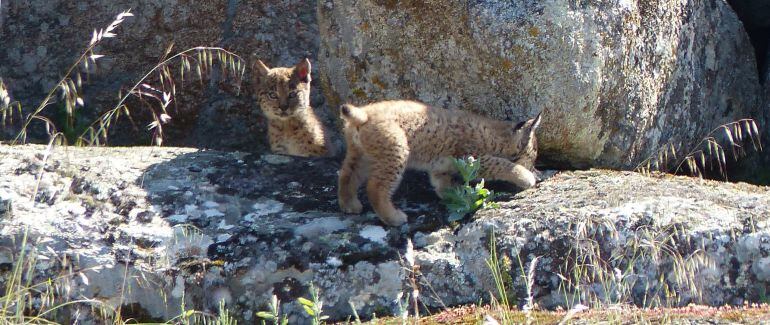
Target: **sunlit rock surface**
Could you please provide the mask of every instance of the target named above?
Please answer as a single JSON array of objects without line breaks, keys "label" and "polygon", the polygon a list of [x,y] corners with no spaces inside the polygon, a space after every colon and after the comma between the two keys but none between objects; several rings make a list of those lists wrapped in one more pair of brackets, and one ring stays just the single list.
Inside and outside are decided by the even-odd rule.
[{"label": "sunlit rock surface", "polygon": [[[335,198],[338,161],[174,148],[58,148],[48,157],[43,146],[1,146],[0,157],[0,288],[5,284],[19,255],[22,239],[27,233],[27,253],[37,259],[34,273],[39,281],[67,272],[73,272],[65,281],[69,298],[92,297],[115,305],[122,304],[140,319],[168,319],[178,315],[183,300],[187,308],[214,312],[220,299],[241,321],[253,322],[257,311],[267,310],[271,295],[277,295],[294,324],[308,322],[295,298],[308,296],[310,283],[320,289],[325,313],[338,320],[351,316],[351,301],[362,316],[394,314],[398,293],[409,293],[412,268],[406,261],[408,238],[413,241],[422,303],[431,308],[486,301],[496,289],[487,263],[492,232],[497,246],[499,260],[516,303],[522,305],[527,292],[521,269],[527,272],[535,256],[533,297],[544,309],[580,303],[630,303],[649,306],[685,305],[691,302],[718,305],[758,301],[770,279],[770,188],[741,184],[733,184],[670,176],[643,176],[635,173],[598,170],[559,173],[523,193],[501,195],[501,208],[481,212],[457,226],[444,222],[446,213],[420,173],[408,173],[394,201],[409,214],[409,224],[400,228],[385,228],[368,208],[362,216],[340,215]],[[93,318],[90,307],[81,306],[80,317]],[[493,184],[501,192],[515,192],[502,184]]]}]

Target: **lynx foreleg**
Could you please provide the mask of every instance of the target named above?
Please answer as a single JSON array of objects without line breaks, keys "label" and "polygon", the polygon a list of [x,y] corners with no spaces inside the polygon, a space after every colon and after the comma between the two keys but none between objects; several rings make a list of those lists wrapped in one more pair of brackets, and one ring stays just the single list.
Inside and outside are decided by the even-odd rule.
[{"label": "lynx foreleg", "polygon": [[485,155],[479,158],[481,169],[479,177],[489,180],[503,180],[514,184],[523,189],[529,188],[535,185],[537,179],[535,174],[524,166],[503,158]]},{"label": "lynx foreleg", "polygon": [[434,188],[436,195],[443,199],[444,192],[453,185],[453,177],[457,172],[453,162],[453,158],[449,157],[444,157],[439,159],[431,165],[429,175],[431,184]]}]

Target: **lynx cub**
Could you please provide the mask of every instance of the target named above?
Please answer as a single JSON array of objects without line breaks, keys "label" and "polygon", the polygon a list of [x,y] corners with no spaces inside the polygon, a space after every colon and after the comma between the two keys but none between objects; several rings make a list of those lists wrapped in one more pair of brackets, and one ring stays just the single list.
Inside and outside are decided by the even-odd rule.
[{"label": "lynx cub", "polygon": [[304,59],[291,68],[279,67],[270,69],[262,61],[258,60],[254,63],[253,68],[256,88],[260,105],[268,120],[268,137],[271,150],[275,153],[306,157],[311,156],[330,156],[334,154],[328,138],[328,133],[310,106],[311,65],[309,59]]},{"label": "lynx cub", "polygon": [[357,190],[368,177],[367,195],[376,213],[383,222],[394,227],[407,222],[407,216],[393,205],[391,197],[397,187],[406,168],[428,171],[432,185],[439,196],[452,184],[452,175],[456,173],[452,158],[473,155],[477,157],[481,165],[480,177],[490,180],[505,180],[525,189],[535,185],[536,177],[532,171],[537,152],[535,131],[540,122],[540,116],[518,124],[490,119],[464,111],[451,111],[435,108],[413,101],[384,101],[361,107],[346,105],[341,106],[341,116],[344,121],[347,152],[339,174],[338,198],[342,211],[346,213],[361,213],[362,205],[357,196]]}]

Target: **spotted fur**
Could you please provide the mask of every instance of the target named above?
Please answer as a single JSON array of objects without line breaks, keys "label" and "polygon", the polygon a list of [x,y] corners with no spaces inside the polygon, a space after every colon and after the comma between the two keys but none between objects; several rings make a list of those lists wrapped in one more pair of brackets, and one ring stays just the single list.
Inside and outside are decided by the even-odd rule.
[{"label": "spotted fur", "polygon": [[306,157],[311,156],[330,156],[334,154],[327,131],[311,107],[310,102],[311,64],[307,58],[292,67],[279,67],[270,69],[262,61],[258,60],[253,65],[256,89],[260,106],[268,121],[268,135],[271,151],[275,153]]},{"label": "spotted fur", "polygon": [[361,107],[343,105],[340,110],[344,122],[347,151],[339,175],[338,196],[341,209],[346,213],[361,213],[362,205],[357,196],[357,189],[366,182],[367,195],[376,213],[385,224],[397,226],[407,222],[407,216],[393,205],[391,197],[407,168],[428,171],[432,185],[439,196],[452,184],[452,177],[456,172],[452,158],[472,155],[479,159],[481,168],[479,177],[489,180],[504,180],[525,189],[533,186],[536,181],[533,165],[537,155],[537,145],[535,131],[540,122],[540,116],[517,124],[490,119],[465,111],[437,109],[415,101],[384,101]]}]

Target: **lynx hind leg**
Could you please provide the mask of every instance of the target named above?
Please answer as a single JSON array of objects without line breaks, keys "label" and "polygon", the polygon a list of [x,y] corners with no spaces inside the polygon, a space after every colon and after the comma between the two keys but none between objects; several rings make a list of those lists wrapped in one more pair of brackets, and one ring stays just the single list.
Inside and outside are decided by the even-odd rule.
[{"label": "lynx hind leg", "polygon": [[444,157],[433,163],[429,172],[429,176],[432,187],[433,186],[434,190],[439,198],[443,198],[445,191],[453,185],[453,176],[455,173],[455,168],[451,157]]},{"label": "lynx hind leg", "polygon": [[371,150],[372,162],[370,168],[370,173],[367,185],[367,194],[375,212],[384,223],[391,226],[399,226],[407,222],[407,215],[402,211],[396,208],[392,202],[392,195],[398,186],[401,180],[406,167],[408,156],[408,148],[405,136],[401,133],[395,133],[379,138],[380,143],[377,149]]},{"label": "lynx hind leg", "polygon": [[350,146],[347,152],[339,174],[338,187],[338,199],[341,209],[344,213],[361,214],[363,207],[357,195],[358,189],[366,179],[368,165],[364,157],[359,149],[352,146]]},{"label": "lynx hind leg", "polygon": [[537,179],[536,175],[524,166],[503,158],[488,156],[482,156],[480,159],[481,168],[480,177],[490,180],[503,180],[514,184],[523,189],[529,188],[535,185]]}]

